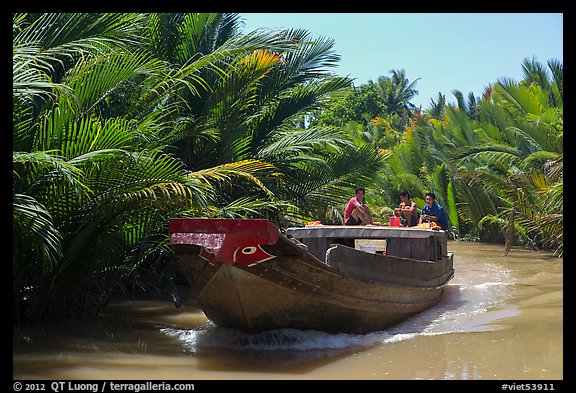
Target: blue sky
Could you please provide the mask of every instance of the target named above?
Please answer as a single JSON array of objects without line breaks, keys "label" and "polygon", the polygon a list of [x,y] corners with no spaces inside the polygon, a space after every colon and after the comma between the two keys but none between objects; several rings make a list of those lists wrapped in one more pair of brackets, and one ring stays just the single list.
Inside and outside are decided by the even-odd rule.
[{"label": "blue sky", "polygon": [[522,63],[525,58],[535,58],[544,64],[552,58],[563,62],[563,13],[240,13],[246,32],[261,28],[280,29],[305,28],[314,37],[324,36],[335,40],[334,49],[341,57],[339,65],[333,72],[352,77],[357,86],[382,76],[390,76],[393,69],[405,71],[406,76],[411,82],[419,78],[415,86],[419,93],[412,101],[416,106],[429,107],[431,98],[436,101],[440,91],[448,102],[456,102],[451,90],[458,89],[467,97],[470,92],[480,97],[485,87],[503,77],[518,81],[523,78]]}]

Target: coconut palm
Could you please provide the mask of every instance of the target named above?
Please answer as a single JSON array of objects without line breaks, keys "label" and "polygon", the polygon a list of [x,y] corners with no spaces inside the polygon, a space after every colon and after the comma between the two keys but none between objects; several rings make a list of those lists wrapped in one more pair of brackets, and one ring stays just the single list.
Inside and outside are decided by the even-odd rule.
[{"label": "coconut palm", "polygon": [[[515,232],[523,241],[536,245],[543,245],[555,247],[557,252],[562,253],[562,238],[561,233],[562,209],[550,200],[561,201],[562,177],[560,168],[554,178],[546,173],[550,167],[561,168],[563,122],[562,117],[562,108],[553,106],[554,101],[549,99],[550,94],[538,84],[516,83],[508,79],[502,79],[495,85],[491,98],[493,103],[483,103],[480,107],[480,126],[475,134],[481,142],[460,152],[457,157],[460,169],[455,178],[464,179],[471,185],[482,188],[497,198],[498,213],[484,216],[482,220],[496,223],[503,228],[509,228],[506,232],[506,250],[510,250]],[[467,164],[469,169],[463,169]]]},{"label": "coconut palm", "polygon": [[415,87],[416,83],[421,78],[418,78],[412,82],[407,79],[404,70],[391,70],[392,77],[381,76],[376,83],[377,90],[386,107],[386,112],[390,114],[395,114],[404,118],[405,118],[406,123],[413,114],[415,107],[410,101],[418,92]]},{"label": "coconut palm", "polygon": [[437,119],[441,118],[444,113],[445,113],[444,109],[446,104],[446,101],[445,96],[440,93],[438,93],[438,98],[436,102],[434,99],[430,99],[430,104],[428,109],[427,109],[426,113],[432,117],[432,118]]}]

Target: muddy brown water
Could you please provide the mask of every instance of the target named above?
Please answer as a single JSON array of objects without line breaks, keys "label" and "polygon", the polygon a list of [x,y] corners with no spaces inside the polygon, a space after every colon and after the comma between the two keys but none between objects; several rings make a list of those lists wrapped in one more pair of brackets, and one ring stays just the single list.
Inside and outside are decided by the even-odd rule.
[{"label": "muddy brown water", "polygon": [[176,308],[171,302],[152,300],[111,302],[96,320],[70,321],[14,330],[13,335],[13,380],[273,380],[421,380],[563,380],[563,259],[546,252],[515,248],[504,258],[502,245],[464,242],[449,242],[449,249],[454,252],[455,275],[438,305],[387,330],[363,335],[340,334],[284,329],[252,334],[214,326],[199,309],[187,306]]}]

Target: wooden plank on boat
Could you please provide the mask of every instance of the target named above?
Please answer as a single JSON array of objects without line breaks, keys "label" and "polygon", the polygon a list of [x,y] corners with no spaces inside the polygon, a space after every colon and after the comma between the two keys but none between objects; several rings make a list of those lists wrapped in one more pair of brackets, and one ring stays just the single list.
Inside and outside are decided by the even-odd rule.
[{"label": "wooden plank on boat", "polygon": [[452,255],[445,256],[440,261],[432,261],[403,258],[386,255],[368,254],[356,249],[340,245],[335,245],[327,251],[326,261],[327,265],[335,268],[348,276],[364,280],[376,281],[415,287],[435,287],[443,285],[450,279],[453,273],[453,262]]},{"label": "wooden plank on boat", "polygon": [[446,244],[447,240],[444,238],[431,237],[426,239],[410,239],[398,238],[388,239],[387,244],[387,254],[389,255],[420,260],[434,261],[439,260],[446,255],[446,246],[443,247],[442,244]]}]

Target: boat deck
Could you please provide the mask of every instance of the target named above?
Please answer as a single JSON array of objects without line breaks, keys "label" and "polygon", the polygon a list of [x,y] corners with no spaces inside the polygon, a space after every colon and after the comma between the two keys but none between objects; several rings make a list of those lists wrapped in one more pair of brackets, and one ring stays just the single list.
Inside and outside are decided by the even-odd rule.
[{"label": "boat deck", "polygon": [[358,239],[386,239],[386,254],[411,259],[435,261],[447,255],[447,236],[445,231],[428,229],[384,226],[369,226],[317,225],[319,226],[295,227],[287,228],[286,234],[300,241],[308,247],[308,251],[322,261],[326,261],[326,251],[334,244],[341,244],[351,247],[355,247]]}]

